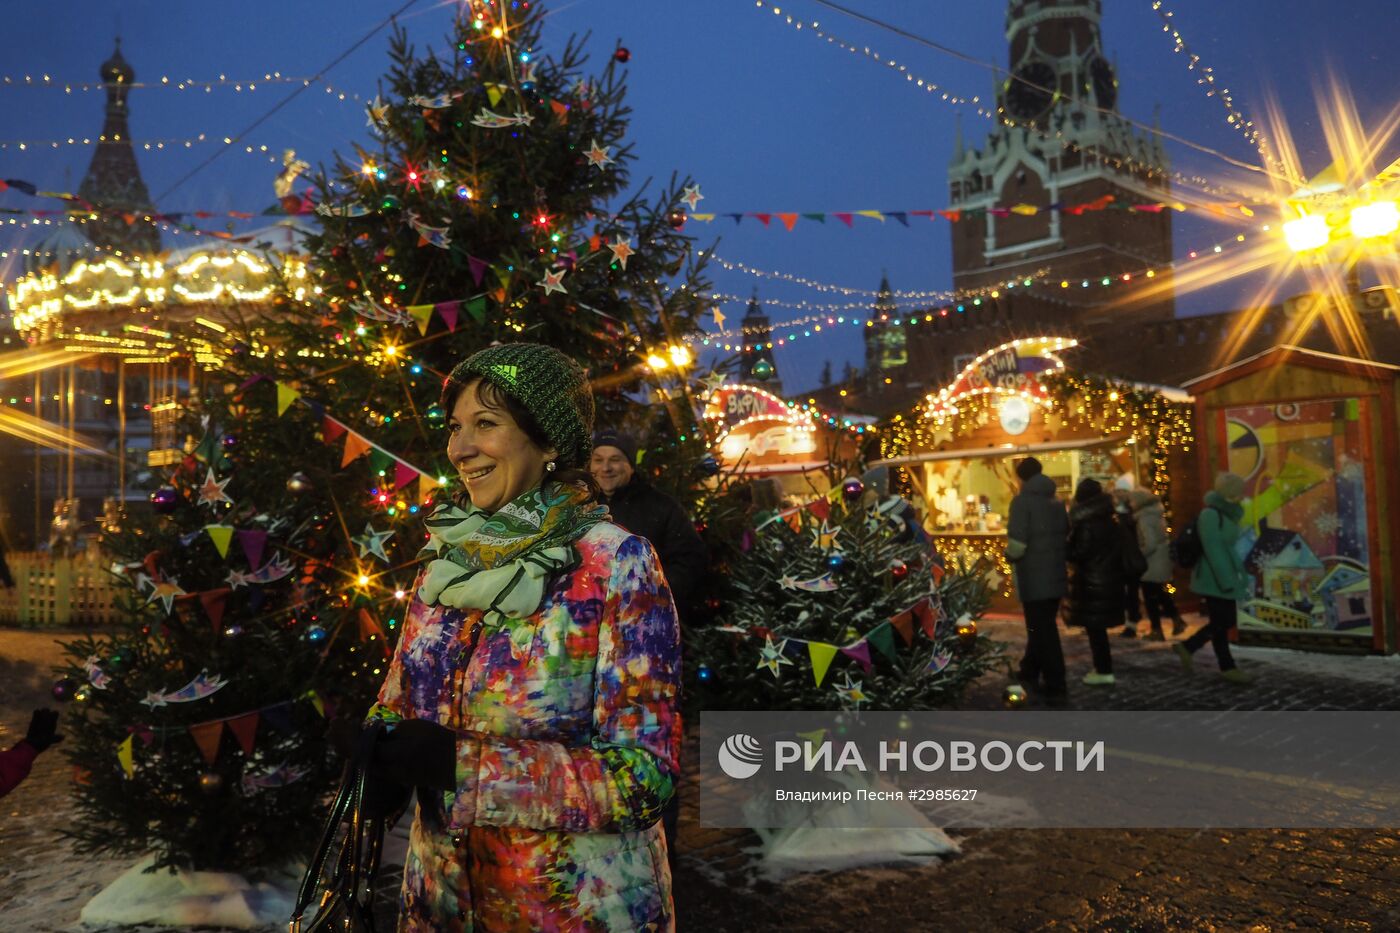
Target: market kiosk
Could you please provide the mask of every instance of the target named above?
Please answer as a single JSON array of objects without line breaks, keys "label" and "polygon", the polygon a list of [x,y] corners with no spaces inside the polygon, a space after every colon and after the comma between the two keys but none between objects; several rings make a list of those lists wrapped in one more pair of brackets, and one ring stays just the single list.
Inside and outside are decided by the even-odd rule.
[{"label": "market kiosk", "polygon": [[951,384],[926,396],[912,411],[896,416],[881,432],[882,459],[873,465],[898,468],[910,498],[925,513],[925,525],[944,559],[985,557],[998,567],[1003,597],[1011,595],[1010,569],[1003,555],[1010,502],[1020,488],[1013,465],[1028,454],[1037,457],[1067,503],[1080,479],[1092,477],[1106,486],[1147,487],[1162,496],[1168,515],[1194,512],[1199,495],[1190,397],[1178,389],[1122,383],[1068,370],[1062,357],[1078,345],[1074,339],[1047,336],[1015,340],[988,350],[966,365]]}]

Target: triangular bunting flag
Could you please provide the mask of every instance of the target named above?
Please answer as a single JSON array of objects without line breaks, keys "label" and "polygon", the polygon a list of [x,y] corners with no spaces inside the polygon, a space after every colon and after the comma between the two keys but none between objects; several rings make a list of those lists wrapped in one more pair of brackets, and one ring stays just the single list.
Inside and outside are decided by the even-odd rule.
[{"label": "triangular bunting flag", "polygon": [[493,108],[498,105],[503,96],[503,93],[499,85],[493,84],[486,84],[487,94]]},{"label": "triangular bunting flag", "polygon": [[196,743],[206,764],[212,767],[217,757],[224,724],[221,720],[189,726],[188,731]]},{"label": "triangular bunting flag", "polygon": [[1035,216],[1039,211],[1035,206],[1023,203],[1018,203],[1010,208],[1011,212],[1023,216]]},{"label": "triangular bunting flag", "polygon": [[932,640],[935,636],[936,615],[930,600],[926,598],[917,603],[912,608],[912,612],[926,636]]},{"label": "triangular bunting flag", "polygon": [[277,385],[277,413],[280,417],[293,402],[300,397],[301,393],[291,386],[278,382]]},{"label": "triangular bunting flag", "polygon": [[953,210],[938,210],[937,214],[951,222],[960,222],[962,215],[962,211],[957,209]]},{"label": "triangular bunting flag", "polygon": [[776,215],[782,222],[790,233],[794,227],[799,215],[795,213],[781,213]]},{"label": "triangular bunting flag", "polygon": [[212,464],[217,455],[218,442],[213,433],[208,431],[193,452],[195,457],[207,464]]},{"label": "triangular bunting flag", "polygon": [[877,626],[867,634],[866,640],[892,661],[897,659],[892,627],[886,622]]},{"label": "triangular bunting flag", "polygon": [[849,227],[853,227],[853,214],[845,212],[836,212],[832,215]]},{"label": "triangular bunting flag", "polygon": [[323,418],[323,437],[326,443],[332,443],[346,433],[348,427],[333,418],[327,416]]},{"label": "triangular bunting flag", "polygon": [[887,216],[892,217],[904,226],[908,228],[907,212],[885,212]]},{"label": "triangular bunting flag", "polygon": [[804,218],[812,220],[819,223],[824,223],[826,218],[825,213],[803,213],[802,215]]},{"label": "triangular bunting flag", "polygon": [[133,743],[134,735],[129,735],[118,745],[117,756],[124,775],[129,779],[134,776]]},{"label": "triangular bunting flag", "polygon": [[437,312],[450,332],[455,332],[461,303],[460,301],[454,300],[454,301],[439,303],[436,307]]},{"label": "triangular bunting flag", "polygon": [[395,462],[391,455],[377,446],[372,446],[369,455],[369,468],[372,476],[377,478],[383,476],[387,476]]},{"label": "triangular bunting flag", "polygon": [[509,285],[511,280],[512,275],[511,271],[503,268],[494,268],[498,280],[503,288]]},{"label": "triangular bunting flag", "polygon": [[765,227],[769,225],[772,215],[768,213],[753,213],[749,216],[752,216],[759,220]]},{"label": "triangular bunting flag", "polygon": [[201,603],[216,633],[221,627],[222,617],[225,611],[228,598],[231,593],[231,588],[225,587],[213,590],[200,592],[198,596]]},{"label": "triangular bunting flag", "polygon": [[261,561],[268,535],[267,531],[257,530],[238,530],[236,534],[251,569],[256,569],[262,566]]},{"label": "triangular bunting flag", "polygon": [[252,712],[228,721],[228,726],[246,756],[252,756],[254,749],[254,744],[259,718],[258,712]]},{"label": "triangular bunting flag", "polygon": [[507,294],[506,289],[503,287],[494,291],[492,295],[499,304],[504,304]]},{"label": "triangular bunting flag", "polygon": [[394,481],[396,489],[405,487],[412,483],[419,475],[418,471],[404,463],[400,462],[396,462],[394,474]]},{"label": "triangular bunting flag", "polygon": [[406,310],[416,323],[421,336],[425,335],[430,323],[432,314],[434,309],[434,305],[428,304],[426,305],[418,305],[408,306]]},{"label": "triangular bunting flag", "polygon": [[478,325],[483,323],[486,309],[486,299],[483,297],[477,297],[467,301],[466,308],[468,312]]},{"label": "triangular bunting flag", "polygon": [[913,636],[913,615],[911,611],[906,610],[888,619],[890,624],[900,635],[906,644],[911,644]]},{"label": "triangular bunting flag", "polygon": [[423,473],[419,478],[418,495],[420,502],[424,502],[434,497],[440,487],[435,479]]},{"label": "triangular bunting flag", "polygon": [[862,668],[865,673],[869,673],[872,665],[868,642],[863,639],[853,645],[841,648],[841,653],[853,658]]},{"label": "triangular bunting flag", "polygon": [[309,690],[302,696],[313,704],[319,715],[326,716],[326,707],[323,700],[315,690]]},{"label": "triangular bunting flag", "polygon": [[204,529],[214,544],[221,558],[226,558],[229,545],[235,529],[231,526],[225,525],[206,525]]},{"label": "triangular bunting flag", "polygon": [[830,516],[830,503],[824,499],[817,499],[808,504],[807,509],[812,515],[821,520],[825,521]]},{"label": "triangular bunting flag", "polygon": [[341,467],[347,466],[354,460],[368,452],[371,447],[369,441],[356,433],[350,431],[346,438]]},{"label": "triangular bunting flag", "polygon": [[484,260],[468,255],[468,261],[469,269],[475,283],[480,286],[483,277],[489,265]]},{"label": "triangular bunting flag", "polygon": [[831,662],[837,652],[836,646],[816,641],[807,643],[808,650],[813,668],[813,673],[816,685],[821,686]]},{"label": "triangular bunting flag", "polygon": [[885,216],[882,212],[873,210],[866,210],[864,211],[856,211],[856,215],[878,220],[882,222],[885,220]]},{"label": "triangular bunting flag", "polygon": [[389,647],[383,629],[378,621],[371,612],[362,608],[359,612],[359,636],[361,641],[367,641],[372,637],[376,635],[385,655],[389,655]]}]

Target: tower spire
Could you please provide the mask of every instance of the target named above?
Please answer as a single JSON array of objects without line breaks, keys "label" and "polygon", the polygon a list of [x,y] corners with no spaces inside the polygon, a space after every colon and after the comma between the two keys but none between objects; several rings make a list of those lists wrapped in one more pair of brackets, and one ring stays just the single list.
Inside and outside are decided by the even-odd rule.
[{"label": "tower spire", "polygon": [[160,250],[160,235],[153,221],[146,218],[153,212],[149,193],[142,179],[130,138],[128,111],[128,96],[136,75],[122,54],[118,35],[112,56],[102,64],[99,73],[106,90],[106,103],[103,129],[87,172],[78,190],[79,197],[96,207],[98,216],[84,225],[87,236],[97,246],[139,255],[152,254]]}]

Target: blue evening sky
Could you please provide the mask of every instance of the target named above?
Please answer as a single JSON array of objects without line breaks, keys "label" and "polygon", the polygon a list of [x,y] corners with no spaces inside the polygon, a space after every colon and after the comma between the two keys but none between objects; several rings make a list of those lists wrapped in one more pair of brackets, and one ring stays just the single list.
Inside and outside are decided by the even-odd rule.
[{"label": "blue evening sky", "polygon": [[[957,95],[992,98],[995,78],[986,70],[807,0],[780,2],[782,17],[750,0],[558,0],[551,2],[543,52],[561,47],[570,33],[590,31],[598,57],[609,55],[616,40],[628,47],[636,179],[668,177],[673,170],[696,177],[705,196],[699,211],[925,210],[946,207],[946,172],[959,114],[967,143],[980,146],[991,123],[922,91],[891,68],[787,25],[787,14],[896,61]],[[97,135],[102,122],[103,94],[21,86],[24,74],[75,83],[95,81],[118,28],[138,81],[258,77],[267,72],[311,76],[368,32],[403,0],[251,0],[223,3],[177,0],[74,1],[26,7],[25,24],[14,23],[0,73],[17,83],[0,85],[0,178],[21,178],[47,189],[77,188],[91,156],[91,147],[13,144]],[[1250,118],[1262,119],[1270,95],[1279,101],[1308,172],[1325,168],[1328,158],[1314,94],[1331,71],[1355,94],[1364,123],[1374,128],[1397,105],[1392,59],[1400,31],[1392,0],[1169,0],[1178,29]],[[911,226],[857,219],[855,228],[800,222],[795,231],[727,220],[688,228],[730,261],[857,289],[875,289],[884,269],[896,290],[941,290],[951,283],[948,223],[911,218]],[[1247,160],[1253,150],[1225,121],[1225,109],[1199,89],[1148,0],[1104,0],[1103,39],[1121,74],[1120,111],[1149,124],[1159,104],[1162,128]],[[260,210],[273,202],[274,165],[265,157],[230,151],[170,194],[164,193],[217,145],[138,152],[143,174],[160,210]],[[294,85],[260,83],[255,91],[140,89],[131,94],[132,134],[137,141],[234,135],[291,92]],[[982,60],[1006,64],[1004,0],[845,0],[845,5]],[[246,142],[320,161],[366,134],[363,108],[312,88],[249,135]],[[858,327],[784,346],[777,355],[786,386],[798,391],[815,385],[823,361],[862,361]],[[372,96],[385,65],[386,29],[329,72],[325,81],[348,94]],[[785,302],[863,300],[714,268],[718,291]],[[1177,255],[1229,241],[1249,229],[1180,214],[1174,224]],[[1174,170],[1223,182],[1251,180],[1250,174],[1206,155],[1169,143]],[[421,0],[404,20],[418,42],[440,45],[454,4]],[[1223,285],[1179,299],[1183,314],[1228,309],[1241,300],[1241,286]],[[50,207],[11,190],[0,195],[2,207]],[[0,250],[11,250],[29,234],[0,226]],[[769,315],[781,322],[804,312],[773,305]],[[166,245],[185,245],[190,238],[166,236]],[[723,308],[737,319],[744,309],[738,303]]]}]

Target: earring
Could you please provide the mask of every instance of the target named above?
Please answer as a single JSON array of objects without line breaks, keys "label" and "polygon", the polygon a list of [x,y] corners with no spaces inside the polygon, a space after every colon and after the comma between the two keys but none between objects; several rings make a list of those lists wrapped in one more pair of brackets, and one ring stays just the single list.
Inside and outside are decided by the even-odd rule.
[{"label": "earring", "polygon": [[548,461],[545,467],[546,471],[551,473],[555,471],[556,467],[556,463],[553,461]]}]

